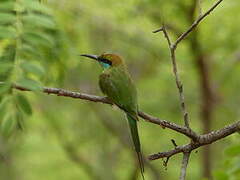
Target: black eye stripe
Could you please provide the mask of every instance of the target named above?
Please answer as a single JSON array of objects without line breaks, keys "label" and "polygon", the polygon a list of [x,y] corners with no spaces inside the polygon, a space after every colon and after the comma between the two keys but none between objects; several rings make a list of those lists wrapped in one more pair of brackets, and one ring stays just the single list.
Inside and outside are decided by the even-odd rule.
[{"label": "black eye stripe", "polygon": [[98,58],[99,60],[100,61],[104,63],[106,63],[110,65],[112,65],[112,62],[109,60],[105,58]]}]

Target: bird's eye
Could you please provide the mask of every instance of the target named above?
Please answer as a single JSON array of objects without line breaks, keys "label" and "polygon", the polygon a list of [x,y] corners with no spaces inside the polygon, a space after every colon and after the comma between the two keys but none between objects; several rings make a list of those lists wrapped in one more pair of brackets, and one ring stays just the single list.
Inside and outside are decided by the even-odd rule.
[{"label": "bird's eye", "polygon": [[105,58],[99,58],[99,62],[100,61],[107,64],[111,66],[112,64],[113,63],[109,60]]}]

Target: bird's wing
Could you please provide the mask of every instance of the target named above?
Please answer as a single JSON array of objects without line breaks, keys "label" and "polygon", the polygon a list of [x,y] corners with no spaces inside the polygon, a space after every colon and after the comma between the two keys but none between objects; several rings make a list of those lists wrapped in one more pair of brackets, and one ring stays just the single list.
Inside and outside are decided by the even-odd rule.
[{"label": "bird's wing", "polygon": [[116,104],[121,107],[127,112],[128,112],[132,114],[136,114],[137,110],[137,105],[136,90],[129,76],[120,72],[112,72],[111,74],[105,73],[101,74],[99,80],[99,84],[100,88],[104,94],[106,94],[110,100],[111,100]]}]

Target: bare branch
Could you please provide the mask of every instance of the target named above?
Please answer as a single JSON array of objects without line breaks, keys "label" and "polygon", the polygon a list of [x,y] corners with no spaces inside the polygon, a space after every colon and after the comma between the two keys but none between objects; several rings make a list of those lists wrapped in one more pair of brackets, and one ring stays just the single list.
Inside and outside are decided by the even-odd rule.
[{"label": "bare branch", "polygon": [[164,120],[160,120],[160,119],[147,114],[143,112],[139,111],[138,114],[141,117],[147,121],[148,121],[152,123],[157,124],[162,126],[173,130],[183,134],[190,138],[194,141],[197,141],[199,137],[198,136],[193,130],[186,127],[181,126],[171,122]]},{"label": "bare branch", "polygon": [[[169,36],[164,24],[163,23],[163,27],[161,29],[163,32],[166,39],[167,40],[170,51],[171,61],[172,61],[173,71],[175,78],[176,84],[178,89],[180,100],[181,108],[183,115],[183,116],[185,127],[189,128],[189,125],[188,112],[187,112],[184,98],[184,94],[182,82],[181,83],[180,77],[178,71],[176,60],[175,54],[175,50],[176,50],[172,44],[172,43]],[[159,32],[159,30],[157,30],[153,32]]]},{"label": "bare branch", "polygon": [[155,33],[163,31],[163,28],[162,27],[156,30],[152,31],[152,33]]},{"label": "bare branch", "polygon": [[[172,32],[174,35],[178,37],[182,34],[179,28],[176,27],[171,24],[167,23],[169,24],[164,24],[165,28]],[[152,31],[152,33],[157,33],[163,31],[163,27],[160,28],[156,30]]]},{"label": "bare branch", "polygon": [[[219,140],[236,132],[240,130],[240,121],[238,121],[219,130],[213,131],[207,134],[202,135],[198,135],[192,130],[186,127],[181,126],[171,122],[154,117],[143,112],[139,111],[138,114],[141,117],[146,121],[149,122],[168,128],[185,135],[193,140],[192,142],[186,145],[176,147],[172,150],[151,155],[147,158],[150,160],[153,160],[161,158],[167,158],[179,153],[188,152],[189,152],[201,146],[207,145]],[[107,104],[112,104],[111,100],[110,102],[106,97],[103,97],[92,95],[76,92],[69,91],[64,89],[54,88],[44,87],[42,92],[46,93],[47,94],[55,94],[55,95],[68,97],[86,100],[95,102],[99,102]],[[21,86],[17,85],[13,85],[13,89],[14,88],[21,91],[30,91],[30,90]]]},{"label": "bare branch", "polygon": [[[75,92],[63,89],[57,88],[43,87],[41,91],[47,94],[54,94],[58,96],[62,96],[85,100],[95,102],[99,102],[112,105],[113,104],[107,97],[103,97],[92,95],[87,94],[83,93]],[[199,138],[197,134],[192,130],[187,128],[168,121],[160,119],[143,112],[139,111],[138,110],[138,115],[146,121],[149,122],[159,125],[164,128],[168,128],[185,135],[195,141]],[[15,89],[22,91],[31,91],[30,89],[23,87],[19,85],[14,84],[12,87]],[[0,85],[5,83],[1,82],[0,81]]]},{"label": "bare branch", "polygon": [[240,121],[238,121],[234,123],[223,128],[219,130],[213,131],[209,133],[205,134],[199,136],[199,138],[198,142],[192,142],[188,144],[182,146],[178,146],[175,148],[171,150],[166,152],[162,152],[155,154],[149,156],[148,159],[151,160],[155,160],[157,159],[170,157],[174,155],[179,153],[190,152],[193,150],[198,148],[198,147],[210,144],[234,133],[239,131],[240,129]]},{"label": "bare branch", "polygon": [[[59,88],[55,88],[43,87],[42,90],[45,93],[50,94],[54,94],[58,96],[62,96],[74,98],[86,100],[96,102],[101,102],[107,104],[113,104],[107,97],[103,97],[82,93],[70,91]],[[14,86],[13,84],[13,88],[23,91],[32,91],[29,89],[15,84]]]},{"label": "bare branch", "polygon": [[[224,137],[233,133],[229,127],[226,127],[221,130],[217,131],[214,131],[209,134],[204,135],[200,136],[200,137],[199,141],[192,142],[186,145],[178,147],[179,146],[175,146],[175,149],[172,150],[167,152],[163,152],[149,156],[149,160],[152,160],[165,157],[168,159],[173,155],[182,152],[183,154],[181,173],[179,179],[181,180],[185,180],[187,167],[190,155],[192,150],[204,145],[209,144]],[[179,76],[176,60],[175,52],[177,48],[177,46],[202,20],[214,9],[224,0],[220,0],[215,4],[204,14],[199,16],[199,18],[190,26],[188,30],[179,36],[175,43],[172,43],[164,25],[159,30],[153,31],[154,33],[162,31],[168,43],[169,48],[173,67],[173,71],[175,78],[176,84],[179,92],[181,107],[184,119],[185,127],[191,130],[189,126],[189,121],[188,114],[185,103],[184,96],[183,86]],[[240,122],[238,122],[237,128],[239,131],[239,124]],[[232,126],[233,128],[231,129],[235,130],[234,126]]]},{"label": "bare branch", "polygon": [[164,25],[159,29],[152,32],[155,33],[162,31],[163,32],[166,39],[167,40],[170,51],[171,59],[173,67],[173,71],[175,78],[176,84],[179,92],[181,107],[183,115],[185,127],[189,128],[190,129],[189,125],[189,121],[188,112],[187,112],[184,98],[184,94],[183,85],[180,79],[177,66],[175,54],[176,49],[178,44],[191,32],[192,32],[195,27],[208,15],[224,0],[219,0],[206,12],[202,15],[200,15],[198,19],[190,26],[188,30],[181,34],[177,40],[173,44],[171,41],[167,31]]},{"label": "bare branch", "polygon": [[190,155],[190,152],[186,152],[184,153],[183,154],[182,165],[181,169],[181,173],[179,179],[180,180],[185,180],[187,167]]},{"label": "bare branch", "polygon": [[171,49],[172,44],[170,38],[166,29],[165,25],[163,23],[163,25],[162,29],[164,30],[162,30],[166,39],[168,43],[169,48]]},{"label": "bare branch", "polygon": [[173,49],[176,49],[177,45],[185,38],[186,38],[189,33],[193,31],[196,26],[208,15],[224,0],[218,0],[210,9],[203,14],[204,15],[199,16],[199,18],[195,20],[193,24],[183,33],[181,34],[173,45]]},{"label": "bare branch", "polygon": [[171,139],[171,141],[175,148],[177,147],[177,145],[174,139]]}]

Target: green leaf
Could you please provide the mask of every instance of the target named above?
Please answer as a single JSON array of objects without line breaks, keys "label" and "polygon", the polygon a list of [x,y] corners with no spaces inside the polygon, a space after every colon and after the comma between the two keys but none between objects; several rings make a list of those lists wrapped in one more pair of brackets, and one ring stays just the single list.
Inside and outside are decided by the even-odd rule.
[{"label": "green leaf", "polygon": [[39,76],[43,76],[45,72],[43,68],[39,65],[27,62],[25,62],[21,64],[21,68],[27,72],[29,72]]},{"label": "green leaf", "polygon": [[9,71],[9,70],[13,68],[13,63],[11,62],[1,62],[0,60],[0,75],[5,73]]},{"label": "green leaf", "polygon": [[44,5],[39,3],[40,2],[34,1],[25,0],[25,7],[29,10],[30,10],[43,13],[43,14],[47,14],[51,15],[52,14],[52,10]]},{"label": "green leaf", "polygon": [[0,83],[0,95],[5,94],[3,93],[9,92],[9,91],[11,88],[11,84],[6,82],[4,83]]},{"label": "green leaf", "polygon": [[25,129],[24,128],[24,122],[23,113],[21,111],[17,111],[15,117],[16,115],[17,127],[21,130]]},{"label": "green leaf", "polygon": [[32,114],[32,110],[31,106],[28,101],[26,97],[22,95],[17,95],[17,101],[19,106],[23,111],[25,113],[28,115],[31,115]]},{"label": "green leaf", "polygon": [[11,22],[11,24],[15,22],[16,20],[16,16],[14,14],[8,13],[0,13],[0,24],[4,24],[9,23],[10,24]]},{"label": "green leaf", "polygon": [[4,116],[5,115],[8,104],[10,102],[11,98],[11,96],[5,96],[1,99],[0,106],[0,118],[2,119]]},{"label": "green leaf", "polygon": [[11,96],[5,96],[5,97],[1,99],[0,106],[0,111],[1,109],[1,108],[5,106],[11,99]]},{"label": "green leaf", "polygon": [[28,42],[28,43],[33,45],[37,47],[42,46],[50,48],[52,48],[54,44],[54,40],[52,39],[50,38],[52,37],[45,35],[47,34],[41,33],[43,32],[36,33],[30,32],[32,33],[24,33],[23,35],[23,39]]},{"label": "green leaf", "polygon": [[18,80],[16,84],[24,87],[25,88],[26,88],[33,91],[38,91],[42,90],[42,88],[38,82],[31,79],[22,79]]},{"label": "green leaf", "polygon": [[43,56],[38,50],[37,52],[35,46],[32,46],[32,45],[28,43],[24,43],[20,48],[21,50],[21,54],[25,57],[29,59],[33,59],[37,60],[42,59],[42,55]]},{"label": "green leaf", "polygon": [[4,27],[0,26],[0,39],[6,39],[15,38],[16,36],[16,32],[15,28],[11,27],[13,26]]},{"label": "green leaf", "polygon": [[55,29],[55,24],[51,17],[49,16],[42,15],[36,14],[38,15],[34,14],[29,14],[31,15],[27,15],[23,17],[23,23],[26,25],[30,25],[31,27],[35,26],[40,27],[51,29]]},{"label": "green leaf", "polygon": [[3,135],[5,136],[9,136],[12,132],[14,128],[15,122],[15,120],[12,115],[7,115],[9,116],[5,116],[5,118],[4,118],[2,123],[1,124],[1,130]]},{"label": "green leaf", "polygon": [[240,155],[240,145],[235,145],[230,147],[229,147],[225,149],[224,153],[229,156],[233,157],[239,155]]}]

